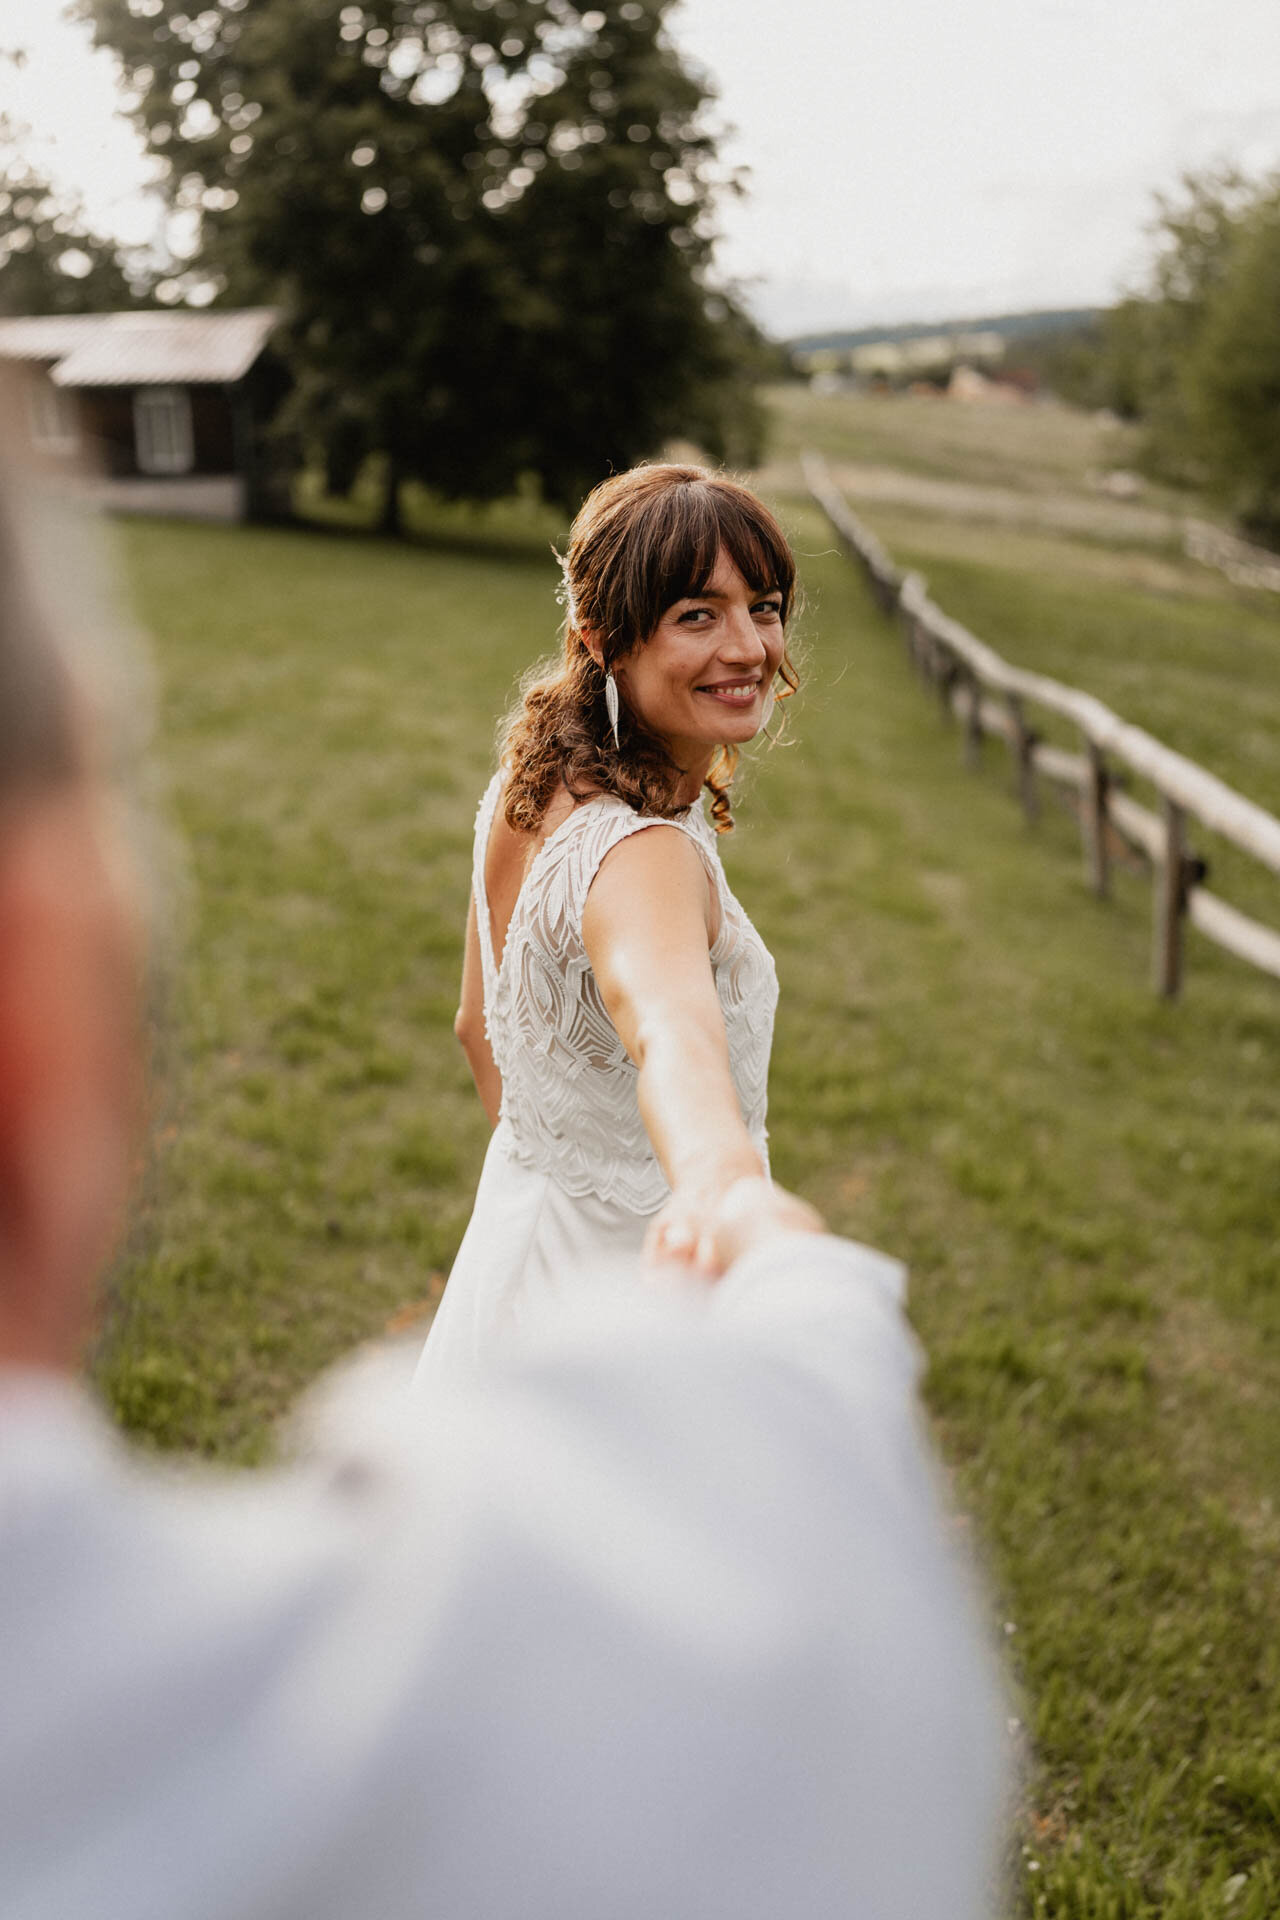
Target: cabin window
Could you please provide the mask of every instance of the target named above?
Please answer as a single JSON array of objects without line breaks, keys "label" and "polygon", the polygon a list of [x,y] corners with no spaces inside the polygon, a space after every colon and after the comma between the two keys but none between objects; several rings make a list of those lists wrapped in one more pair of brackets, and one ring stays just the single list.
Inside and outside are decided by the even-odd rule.
[{"label": "cabin window", "polygon": [[139,390],[135,393],[133,405],[138,466],[143,473],[153,475],[175,475],[189,472],[194,464],[194,447],[190,401],[185,388],[158,386]]},{"label": "cabin window", "polygon": [[28,422],[33,445],[42,452],[53,454],[67,454],[75,452],[80,442],[76,402],[72,394],[53,385],[51,381],[38,377],[28,386]]}]

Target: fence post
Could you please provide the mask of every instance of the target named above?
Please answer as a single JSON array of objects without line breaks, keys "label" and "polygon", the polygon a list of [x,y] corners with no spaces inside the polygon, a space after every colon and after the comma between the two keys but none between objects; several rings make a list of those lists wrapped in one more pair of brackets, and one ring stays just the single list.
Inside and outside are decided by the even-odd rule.
[{"label": "fence post", "polygon": [[901,617],[907,622],[910,636],[911,660],[925,689],[932,687],[934,675],[934,654],[931,638],[923,621],[915,614],[902,614],[900,610]]},{"label": "fence post", "polygon": [[1081,822],[1087,879],[1096,896],[1106,898],[1109,892],[1109,874],[1107,810],[1108,772],[1101,752],[1092,741],[1086,739],[1085,748],[1087,765],[1086,776],[1081,798]]},{"label": "fence post", "polygon": [[915,615],[899,607],[897,611],[898,620],[904,639],[909,662],[918,673],[923,673],[923,638],[920,623]]},{"label": "fence post", "polygon": [[964,740],[966,765],[973,769],[981,765],[983,737],[981,706],[981,687],[976,675],[971,672],[965,674],[963,683],[966,689],[965,733]]},{"label": "fence post", "polygon": [[949,711],[946,685],[949,668],[948,656],[930,629],[922,623],[921,628],[924,650],[926,685],[938,696],[945,710]]},{"label": "fence post", "polygon": [[912,660],[920,679],[926,687],[930,685],[933,677],[933,652],[932,641],[919,617],[915,615],[908,615]]},{"label": "fence post", "polygon": [[955,712],[952,697],[953,688],[957,679],[957,670],[954,656],[930,633],[929,641],[934,668],[934,683],[943,716],[948,723],[955,721]]},{"label": "fence post", "polygon": [[1018,793],[1027,819],[1033,822],[1039,818],[1039,798],[1035,780],[1033,755],[1034,735],[1026,724],[1023,703],[1019,695],[1010,693],[1005,698],[1011,726],[1011,738],[1010,742]]},{"label": "fence post", "polygon": [[1166,796],[1161,796],[1161,804],[1164,833],[1164,850],[1154,877],[1154,985],[1160,996],[1175,998],[1181,986],[1183,951],[1183,919],[1186,901],[1186,855],[1185,816],[1182,808]]}]

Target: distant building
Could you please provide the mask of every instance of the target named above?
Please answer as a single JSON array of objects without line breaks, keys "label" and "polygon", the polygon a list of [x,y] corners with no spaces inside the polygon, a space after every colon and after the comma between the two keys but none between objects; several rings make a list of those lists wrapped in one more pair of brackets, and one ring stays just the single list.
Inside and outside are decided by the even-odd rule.
[{"label": "distant building", "polygon": [[947,396],[950,400],[969,405],[1016,405],[1025,402],[1030,395],[1018,384],[1010,381],[993,379],[967,364],[958,364],[954,369],[947,387]]},{"label": "distant building", "polygon": [[846,347],[825,346],[793,349],[793,360],[802,373],[851,375],[858,379],[902,382],[927,372],[950,369],[961,361],[998,364],[1006,352],[1006,341],[998,331],[981,329],[966,331],[915,332],[875,339],[857,339]]},{"label": "distant building", "polygon": [[0,360],[25,368],[32,440],[48,454],[78,456],[100,476],[103,502],[114,509],[222,520],[269,517],[282,508],[284,478],[264,453],[262,429],[288,383],[268,344],[280,316],[270,308],[210,312],[168,309],[67,316],[0,318]]}]

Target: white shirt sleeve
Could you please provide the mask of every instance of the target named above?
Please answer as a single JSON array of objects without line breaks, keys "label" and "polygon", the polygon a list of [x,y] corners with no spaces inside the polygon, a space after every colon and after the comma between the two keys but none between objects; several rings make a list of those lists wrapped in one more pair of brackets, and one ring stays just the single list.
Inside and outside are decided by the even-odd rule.
[{"label": "white shirt sleeve", "polygon": [[778,1243],[706,1294],[617,1299],[573,1316],[473,1392],[424,1412],[384,1381],[340,1394],[307,1463],[253,1483],[171,1484],[55,1418],[30,1444],[24,1496],[0,1526],[11,1578],[0,1604],[0,1683],[10,1707],[0,1739],[0,1866],[11,1920],[410,1920],[596,1920],[596,1916],[970,1920],[983,1911],[999,1780],[997,1700],[965,1575],[955,1563],[915,1410],[915,1349],[896,1309],[892,1262],[807,1236]]}]

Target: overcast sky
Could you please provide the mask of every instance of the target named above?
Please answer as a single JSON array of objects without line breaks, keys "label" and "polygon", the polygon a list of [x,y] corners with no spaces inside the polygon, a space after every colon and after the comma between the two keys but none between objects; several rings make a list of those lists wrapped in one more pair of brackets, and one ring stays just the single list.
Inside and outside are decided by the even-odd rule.
[{"label": "overcast sky", "polygon": [[[1172,185],[1181,170],[1225,157],[1256,173],[1280,166],[1280,0],[741,0],[681,0],[671,30],[688,55],[717,85],[722,119],[736,128],[723,153],[750,173],[748,198],[724,208],[722,268],[749,284],[760,315],[778,332],[879,321],[960,317],[1040,306],[1105,302],[1141,269],[1154,190]],[[88,53],[86,32],[62,22],[62,0],[0,0],[0,46],[25,46],[31,58],[22,72],[0,65],[0,104],[33,126],[46,164],[82,192],[96,222],[136,241],[154,232],[157,214],[140,193],[147,169],[127,128],[114,114],[111,61]]]}]

